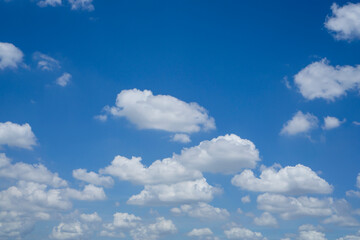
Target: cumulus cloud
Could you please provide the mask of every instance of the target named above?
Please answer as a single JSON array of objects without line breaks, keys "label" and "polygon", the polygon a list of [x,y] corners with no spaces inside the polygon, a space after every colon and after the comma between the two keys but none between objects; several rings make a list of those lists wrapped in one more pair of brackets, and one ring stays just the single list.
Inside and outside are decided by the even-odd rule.
[{"label": "cumulus cloud", "polygon": [[319,198],[309,197],[304,196],[297,198],[284,196],[282,195],[265,193],[257,197],[258,208],[262,210],[274,213],[278,213],[282,219],[290,219],[302,216],[325,217],[333,214],[332,203],[333,205],[333,199],[331,198],[317,199]]},{"label": "cumulus cloud", "polygon": [[[60,66],[59,62],[55,59],[49,56],[39,52],[37,52],[33,54],[33,57],[36,62],[37,60],[37,67],[42,70],[45,71],[52,71],[56,69],[60,68]],[[38,2],[38,6],[40,3],[49,2],[58,2],[58,0],[50,0],[45,1],[42,1]],[[60,0],[60,4],[61,4],[61,0]]]},{"label": "cumulus cloud", "polygon": [[146,185],[149,184],[157,184],[164,183],[168,184],[175,183],[188,180],[193,180],[197,179],[202,178],[202,173],[196,170],[187,169],[182,165],[178,162],[170,158],[163,159],[162,161],[158,160],[152,163],[149,167],[145,167],[141,162],[142,159],[138,157],[133,157],[130,159],[120,156],[116,156],[110,165],[105,168],[100,170],[100,174],[108,174],[117,177],[121,180],[131,181],[136,184]]},{"label": "cumulus cloud", "polygon": [[77,170],[73,170],[72,175],[73,173],[73,177],[79,180],[92,184],[99,186],[109,187],[113,186],[114,182],[112,178],[108,176],[101,176],[98,174],[94,172],[87,172],[87,170],[85,169],[75,169]]},{"label": "cumulus cloud", "polygon": [[295,166],[288,166],[284,168],[278,169],[274,167],[264,168],[261,173],[259,178],[255,177],[253,171],[249,170],[244,170],[241,174],[233,176],[232,184],[246,190],[257,192],[264,192],[288,194],[306,194],[310,193],[327,194],[332,193],[333,187],[327,183],[324,179],[320,178],[317,174],[308,167],[299,164]]},{"label": "cumulus cloud", "polygon": [[299,227],[299,235],[297,239],[300,240],[327,240],[324,233],[321,232],[313,226],[311,225],[303,225]]},{"label": "cumulus cloud", "polygon": [[297,198],[293,197],[288,197],[283,195],[264,193],[266,194],[259,195],[257,199],[258,209],[277,214],[283,219],[288,220],[300,217],[315,217],[324,218],[323,223],[326,224],[334,224],[340,226],[359,226],[358,221],[352,216],[353,212],[349,203],[343,199],[335,200],[332,198],[325,198],[321,199],[313,197],[302,196]]},{"label": "cumulus cloud", "polygon": [[62,87],[64,87],[68,85],[69,84],[72,77],[72,75],[68,73],[64,72],[66,73],[63,73],[63,75],[56,79],[56,84]]},{"label": "cumulus cloud", "polygon": [[327,29],[334,33],[335,38],[341,40],[351,40],[360,38],[360,3],[348,3],[340,8],[336,3],[333,3],[331,7],[332,12],[332,16],[331,16],[326,19],[325,26]]},{"label": "cumulus cloud", "polygon": [[168,220],[163,217],[158,217],[155,223],[146,225],[143,225],[137,228],[131,230],[130,233],[131,237],[135,240],[144,240],[142,239],[154,240],[167,235],[176,233],[177,229],[176,227],[171,220]]},{"label": "cumulus cloud", "polygon": [[228,239],[233,239],[252,240],[266,240],[266,238],[259,232],[254,232],[248,229],[244,228],[237,227],[233,227],[233,228],[224,231],[225,234]]},{"label": "cumulus cloud", "polygon": [[198,228],[200,229],[195,228],[194,229],[190,231],[187,235],[190,237],[202,237],[209,236],[213,235],[213,231],[212,233],[211,229],[207,228]]},{"label": "cumulus cloud", "polygon": [[234,134],[228,134],[224,136],[220,136],[209,141],[203,141],[197,146],[189,148],[184,148],[179,155],[174,154],[173,158],[188,168],[205,172],[231,174],[238,172],[245,168],[254,168],[259,160],[259,152],[250,140],[240,138],[240,137]]},{"label": "cumulus cloud", "polygon": [[137,157],[128,158],[121,156],[116,156],[110,165],[100,170],[100,174],[105,175],[105,174],[117,177],[121,180],[129,181],[136,184],[145,185],[144,189],[140,194],[132,196],[127,203],[134,204],[157,204],[161,202],[166,203],[183,203],[197,201],[208,201],[212,199],[214,194],[220,190],[209,185],[203,177],[201,171],[217,173],[233,173],[239,171],[244,168],[254,168],[259,160],[259,153],[254,144],[250,141],[232,134],[230,135],[220,136],[209,141],[203,141],[198,146],[183,149],[180,154],[173,154],[172,158],[167,158],[153,162],[148,168],[141,163],[141,158]]},{"label": "cumulus cloud", "polygon": [[36,145],[36,138],[29,124],[27,123],[21,125],[7,121],[9,122],[1,123],[0,124],[0,146],[3,145],[7,145],[11,147],[16,147],[28,149],[32,149],[32,147]]},{"label": "cumulus cloud", "polygon": [[65,195],[69,198],[80,200],[89,201],[102,200],[106,199],[106,196],[104,191],[103,188],[94,186],[95,185],[90,184],[88,185],[86,185],[82,191],[76,190],[77,189],[67,188],[65,191]]},{"label": "cumulus cloud", "polygon": [[336,201],[332,204],[333,214],[329,217],[327,217],[323,222],[323,223],[328,224],[334,224],[340,226],[346,226],[351,227],[358,226],[360,225],[358,221],[352,216],[354,212],[350,204],[344,199],[341,199]]},{"label": "cumulus cloud", "polygon": [[100,222],[102,221],[101,217],[96,213],[98,212],[95,212],[91,214],[82,214],[80,215],[80,219],[85,222],[90,222],[88,223],[95,222]]},{"label": "cumulus cloud", "polygon": [[8,211],[23,212],[35,214],[36,213],[47,213],[53,210],[65,210],[71,208],[71,203],[62,193],[61,189],[50,189],[46,186],[48,185],[31,182],[20,181],[16,186],[12,186],[0,192],[0,209]]},{"label": "cumulus cloud", "polygon": [[217,208],[203,202],[201,202],[194,205],[187,205],[189,204],[182,205],[178,208],[173,208],[172,207],[171,212],[175,214],[185,214],[191,217],[198,218],[206,220],[213,220],[226,219],[230,216],[229,212],[225,209]]},{"label": "cumulus cloud", "polygon": [[325,224],[334,224],[339,226],[354,227],[359,226],[359,223],[355,218],[348,214],[346,215],[337,215],[335,214],[327,218],[322,222]]},{"label": "cumulus cloud", "polygon": [[318,120],[317,117],[309,113],[304,114],[300,111],[298,111],[293,117],[292,119],[286,122],[283,127],[280,133],[280,134],[285,135],[296,135],[302,133],[306,133],[313,129],[317,127]]},{"label": "cumulus cloud", "polygon": [[247,195],[243,197],[242,196],[241,201],[243,203],[250,203],[251,201],[250,197],[251,196]]},{"label": "cumulus cloud", "polygon": [[153,129],[162,130],[170,132],[189,133],[197,132],[204,130],[215,129],[215,124],[214,119],[208,116],[207,111],[202,107],[195,103],[187,103],[169,95],[153,95],[152,91],[146,90],[143,91],[135,89],[130,90],[122,90],[117,96],[116,105],[112,107],[107,106],[105,109],[108,114],[118,117],[124,117],[134,124],[140,129]]},{"label": "cumulus cloud", "polygon": [[82,224],[78,221],[70,223],[64,223],[62,222],[57,226],[53,228],[52,232],[49,237],[53,239],[65,240],[70,239],[79,239],[84,236],[86,229],[87,231],[87,226],[83,224]]},{"label": "cumulus cloud", "polygon": [[322,128],[325,130],[329,130],[339,127],[343,122],[344,124],[345,120],[341,121],[337,118],[336,117],[326,116],[328,117],[324,117],[324,124]]},{"label": "cumulus cloud", "polygon": [[183,134],[177,133],[179,134],[175,134],[172,138],[172,141],[183,143],[187,143],[191,142],[191,140],[189,136],[190,135],[184,134]]},{"label": "cumulus cloud", "polygon": [[17,68],[19,64],[21,64],[22,63],[24,54],[23,54],[21,50],[10,43],[0,42],[0,70],[2,70],[6,68]]},{"label": "cumulus cloud", "polygon": [[29,181],[39,183],[46,184],[55,187],[63,187],[67,186],[67,182],[59,177],[57,173],[53,173],[48,170],[44,165],[40,164],[29,164],[21,162],[16,163],[11,165],[11,161],[4,153],[0,153],[0,178],[8,178],[12,179]]},{"label": "cumulus cloud", "polygon": [[34,214],[35,215],[29,216],[22,213],[14,211],[0,211],[0,239],[20,239],[25,235],[32,230],[34,226],[34,222],[38,220],[47,220],[47,218],[40,218]]},{"label": "cumulus cloud", "polygon": [[354,67],[345,65],[346,66],[331,66],[325,58],[320,61],[314,62],[307,66],[298,73],[294,77],[296,84],[304,98],[309,100],[313,100],[317,98],[321,98],[326,100],[333,101],[338,98],[344,95],[351,90],[359,90],[360,84],[360,66],[358,65]]},{"label": "cumulus cloud", "polygon": [[133,195],[127,202],[128,204],[139,205],[147,205],[170,204],[186,203],[203,201],[206,202],[211,201],[216,193],[219,193],[221,190],[208,184],[204,178],[193,181],[187,181],[171,184],[145,185],[145,188],[137,195]]},{"label": "cumulus cloud", "polygon": [[71,6],[71,9],[74,10],[82,10],[89,11],[94,11],[95,9],[94,5],[92,4],[93,0],[68,0]]},{"label": "cumulus cloud", "polygon": [[[115,232],[115,230],[118,229],[122,230],[131,229],[136,227],[140,224],[141,218],[136,216],[132,214],[118,212],[113,215],[113,222],[108,224],[104,224],[104,228],[108,230],[105,231],[109,233],[112,231],[114,234]],[[118,235],[120,234],[116,234],[114,235]]]},{"label": "cumulus cloud", "polygon": [[276,227],[278,224],[276,218],[272,216],[269,212],[263,212],[260,217],[256,217],[254,220],[254,224],[258,225],[259,226],[263,226]]},{"label": "cumulus cloud", "polygon": [[[20,162],[12,164],[10,159],[5,156],[5,154],[0,154],[0,178],[9,178],[17,181],[17,184],[0,191],[0,238],[9,239],[19,239],[31,231],[36,222],[42,220],[49,220],[56,215],[68,210],[73,206],[71,200],[75,199],[84,201],[101,200],[106,197],[103,189],[88,184],[83,190],[78,190],[67,187],[67,182],[59,177],[57,173],[50,172],[45,166],[38,164],[33,165]],[[81,214],[80,219],[87,224],[98,222],[100,217],[95,213],[91,214]],[[64,225],[54,230],[54,238],[61,239],[62,234],[68,228]],[[10,182],[3,181],[4,184],[9,184]]]}]

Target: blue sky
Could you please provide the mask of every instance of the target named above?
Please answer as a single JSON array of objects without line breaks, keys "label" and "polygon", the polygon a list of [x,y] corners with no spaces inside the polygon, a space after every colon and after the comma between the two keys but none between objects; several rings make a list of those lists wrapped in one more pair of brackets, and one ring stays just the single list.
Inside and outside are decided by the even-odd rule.
[{"label": "blue sky", "polygon": [[0,0],[0,239],[208,239],[269,239],[317,239],[360,240],[360,172],[359,168],[360,142],[360,69],[358,56],[360,35],[360,3],[342,1],[136,1],[62,0]]}]

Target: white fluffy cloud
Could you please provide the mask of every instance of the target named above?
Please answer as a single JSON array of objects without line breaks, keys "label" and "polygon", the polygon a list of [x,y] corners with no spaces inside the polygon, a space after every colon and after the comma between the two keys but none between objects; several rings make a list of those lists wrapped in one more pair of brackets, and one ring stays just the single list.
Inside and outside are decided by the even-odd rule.
[{"label": "white fluffy cloud", "polygon": [[217,188],[212,186],[207,183],[205,178],[193,181],[186,181],[173,184],[145,185],[145,188],[137,195],[133,195],[127,202],[128,204],[141,205],[173,204],[184,203],[197,202],[202,201],[207,202],[212,200],[215,194],[221,191]]},{"label": "white fluffy cloud", "polygon": [[135,228],[139,227],[141,224],[142,219],[132,214],[118,212],[113,215],[113,222],[111,223],[103,224],[104,230],[100,232],[102,233],[99,235],[104,236],[116,238],[125,238],[125,234],[121,231],[128,231]]},{"label": "white fluffy cloud", "polygon": [[95,185],[90,184],[88,185],[86,185],[82,191],[70,188],[65,189],[65,195],[69,198],[75,199],[78,200],[89,201],[102,200],[106,199],[106,196],[104,191],[103,188],[94,186]]},{"label": "white fluffy cloud", "polygon": [[184,143],[188,143],[192,141],[191,140],[189,136],[190,135],[185,134],[177,133],[179,134],[175,134],[172,138],[172,141]]},{"label": "white fluffy cloud", "polygon": [[328,17],[325,23],[325,27],[334,33],[336,39],[345,40],[360,39],[360,3],[348,3],[340,8],[335,2],[331,7],[332,12],[332,16]]},{"label": "white fluffy cloud", "polygon": [[17,186],[12,186],[7,189],[0,192],[0,209],[8,211],[23,212],[35,214],[36,213],[42,213],[46,214],[50,211],[55,210],[65,210],[71,208],[71,202],[65,197],[60,189],[49,189],[45,184],[41,184],[30,182],[20,181]]},{"label": "white fluffy cloud", "polygon": [[[55,59],[49,56],[39,52],[37,52],[33,54],[33,57],[36,62],[37,60],[37,67],[42,70],[45,71],[51,71],[60,68],[60,66],[59,62]],[[60,2],[61,5],[61,0],[45,0],[47,1],[42,1],[38,2],[38,5],[44,4],[55,3]]]},{"label": "white fluffy cloud", "polygon": [[248,229],[244,228],[237,227],[233,227],[233,228],[224,231],[225,234],[228,239],[233,239],[252,240],[266,240],[266,238],[259,232],[254,232]]},{"label": "white fluffy cloud", "polygon": [[0,124],[0,146],[3,145],[7,145],[11,147],[16,147],[28,149],[32,149],[33,146],[36,145],[36,138],[29,124],[27,123],[21,125],[7,121],[9,122],[1,123]]},{"label": "white fluffy cloud", "polygon": [[80,10],[91,11],[95,10],[95,8],[93,4],[92,5],[93,0],[68,0],[71,6],[71,9],[74,10]]},{"label": "white fluffy cloud", "polygon": [[293,117],[292,119],[286,122],[283,127],[280,133],[280,134],[285,135],[294,135],[302,133],[306,133],[313,129],[317,127],[318,120],[317,117],[309,113],[304,114],[300,111],[298,111]]},{"label": "white fluffy cloud", "polygon": [[332,198],[328,198],[318,199],[320,198],[302,196],[297,198],[284,196],[283,195],[264,193],[266,194],[259,195],[257,199],[258,208],[265,211],[279,214],[281,218],[287,220],[302,217],[319,217],[324,218],[323,223],[326,224],[334,224],[340,226],[359,226],[358,221],[352,216],[353,212],[349,203],[343,199],[335,200]]},{"label": "white fluffy cloud", "polygon": [[29,181],[39,183],[46,184],[55,187],[63,187],[67,186],[67,182],[59,177],[57,173],[53,173],[48,170],[44,165],[40,164],[35,164],[33,165],[20,162],[11,165],[11,161],[4,153],[0,153],[0,178],[8,178],[12,179]]},{"label": "white fluffy cloud", "polygon": [[155,184],[164,183],[169,184],[189,180],[194,180],[202,177],[201,171],[216,173],[235,173],[245,168],[254,168],[259,160],[259,152],[251,141],[239,137],[236,135],[232,134],[230,135],[220,136],[209,141],[203,141],[197,146],[183,149],[180,154],[174,154],[172,158],[167,158],[153,162],[149,167],[145,167],[141,162],[141,158],[133,157],[130,159],[120,156],[116,156],[110,165],[105,168],[100,170],[100,174],[107,174],[118,177],[121,180],[126,180],[138,184]]},{"label": "white fluffy cloud", "polygon": [[62,87],[64,87],[69,84],[72,77],[72,75],[66,72],[58,78],[56,80],[56,84]]},{"label": "white fluffy cloud", "polygon": [[158,217],[155,223],[147,225],[143,225],[137,228],[131,230],[130,233],[131,237],[135,240],[142,240],[146,239],[150,240],[154,240],[167,235],[176,233],[177,229],[176,227],[171,220],[168,220],[162,217]]},{"label": "white fluffy cloud", "polygon": [[289,219],[301,216],[312,216],[323,217],[330,216],[334,213],[332,207],[333,203],[333,199],[331,198],[320,199],[312,197],[307,197],[303,196],[298,198],[283,196],[283,195],[264,193],[266,194],[259,195],[257,199],[258,208],[262,210],[274,213],[280,214],[281,218],[285,219]]},{"label": "white fluffy cloud", "polygon": [[317,228],[311,225],[303,225],[299,227],[299,235],[297,239],[300,240],[327,240],[324,233],[320,232]]},{"label": "white fluffy cloud", "polygon": [[80,219],[85,222],[90,222],[88,223],[95,222],[100,222],[102,221],[101,217],[96,213],[98,212],[95,212],[91,214],[82,214],[80,215]]},{"label": "white fluffy cloud", "polygon": [[0,70],[2,70],[6,68],[17,68],[20,63],[22,63],[24,54],[23,54],[21,50],[10,43],[0,42]]},{"label": "white fluffy cloud", "polygon": [[123,90],[117,95],[116,106],[110,107],[105,107],[107,113],[117,117],[124,117],[141,129],[153,129],[162,130],[170,132],[191,133],[215,128],[215,123],[213,118],[209,117],[206,110],[202,107],[195,103],[187,103],[168,95],[153,95],[152,91],[146,90],[142,91],[135,89],[130,90]]},{"label": "white fluffy cloud", "polygon": [[27,233],[31,231],[34,225],[34,222],[38,220],[47,220],[47,216],[41,218],[41,216],[33,214],[30,216],[23,213],[18,212],[14,211],[0,211],[0,239],[21,239]]},{"label": "white fluffy cloud", "polygon": [[212,199],[214,194],[219,192],[220,190],[209,185],[203,177],[201,171],[217,173],[232,173],[237,172],[244,168],[254,168],[259,160],[259,153],[254,144],[250,141],[231,134],[212,139],[211,141],[203,141],[198,146],[183,149],[180,154],[174,154],[171,158],[167,158],[153,162],[148,168],[141,163],[141,158],[137,157],[128,158],[120,156],[116,156],[110,165],[99,171],[102,175],[108,174],[120,178],[118,179],[127,181],[146,186],[140,194],[132,196],[127,203],[142,205],[164,203],[182,203],[198,201],[208,201]]},{"label": "white fluffy cloud", "polygon": [[217,208],[210,205],[206,203],[201,202],[194,205],[187,205],[189,204],[182,205],[178,208],[173,208],[172,207],[171,212],[175,214],[185,214],[191,217],[198,218],[206,220],[214,220],[225,219],[229,217],[230,216],[229,212],[225,209]]},{"label": "white fluffy cloud", "polygon": [[158,160],[152,163],[149,167],[145,167],[141,162],[141,158],[137,157],[133,157],[130,159],[120,156],[116,156],[110,165],[105,168],[100,170],[100,174],[108,174],[117,177],[121,180],[131,181],[136,184],[146,185],[151,184],[159,184],[163,183],[168,184],[175,183],[188,180],[193,180],[197,179],[202,178],[202,173],[196,170],[187,169],[178,162],[170,158],[163,159],[162,161]]},{"label": "white fluffy cloud", "polygon": [[328,224],[334,224],[340,226],[346,226],[351,227],[358,226],[360,225],[358,221],[352,216],[354,212],[350,204],[344,199],[342,199],[335,201],[332,205],[333,213],[331,216],[326,218],[323,222],[323,223]]},{"label": "white fluffy cloud", "polygon": [[213,231],[212,233],[211,229],[207,228],[201,228],[199,229],[195,228],[187,234],[190,237],[202,237],[209,236],[213,235]]},{"label": "white fluffy cloud", "polygon": [[324,118],[324,122],[323,129],[326,130],[330,130],[338,127],[346,120],[340,121],[338,118],[334,117],[328,116]]},{"label": "white fluffy cloud", "polygon": [[50,238],[54,239],[63,240],[68,240],[79,239],[84,236],[85,233],[87,229],[87,225],[83,224],[82,225],[79,221],[75,221],[77,222],[65,223],[61,222],[58,226],[54,227],[51,234],[50,233]]},{"label": "white fluffy cloud", "polygon": [[295,82],[300,91],[304,98],[309,100],[313,100],[317,98],[320,98],[332,101],[341,96],[346,95],[347,91],[353,90],[355,89],[359,90],[360,84],[360,66],[358,65],[354,67],[350,66],[331,66],[326,59],[322,59],[321,61],[315,62],[307,66],[294,76]]},{"label": "white fluffy cloud", "polygon": [[289,194],[305,194],[309,193],[328,194],[332,192],[333,188],[325,180],[321,178],[313,171],[308,167],[299,164],[295,166],[288,166],[284,168],[278,169],[274,167],[264,168],[261,173],[259,178],[255,177],[253,171],[249,170],[244,170],[241,174],[233,176],[232,184],[246,190],[257,192],[265,192]]},{"label": "white fluffy cloud", "polygon": [[276,227],[278,224],[276,218],[272,216],[269,212],[263,212],[260,217],[256,217],[254,220],[254,223],[259,226],[263,226]]},{"label": "white fluffy cloud", "polygon": [[242,196],[241,201],[243,203],[250,203],[251,201],[250,197],[251,196],[247,195],[243,197]]},{"label": "white fluffy cloud", "polygon": [[100,186],[109,187],[113,186],[114,182],[112,178],[108,176],[101,176],[98,174],[94,172],[87,172],[87,170],[85,169],[75,169],[77,170],[73,170],[72,175],[73,173],[73,177],[79,180],[92,184]]},{"label": "white fluffy cloud", "polygon": [[220,136],[209,141],[203,141],[197,146],[183,149],[180,155],[174,154],[173,158],[181,163],[186,167],[190,169],[196,169],[205,172],[230,174],[238,172],[245,168],[254,168],[259,160],[259,152],[250,140],[240,138],[240,137],[234,134],[228,134],[224,136]]},{"label": "white fluffy cloud", "polygon": [[[105,198],[105,194],[102,188],[98,188],[92,185],[88,185],[81,191],[67,187],[67,182],[58,177],[58,175],[49,171],[46,167],[40,164],[33,165],[20,162],[12,165],[10,159],[6,158],[5,154],[0,154],[0,178],[9,178],[17,181],[16,185],[11,186],[4,190],[0,191],[0,237],[5,239],[20,238],[31,231],[35,223],[40,220],[48,220],[58,213],[69,210],[72,206],[71,199],[84,200],[82,201],[101,200]],[[63,239],[67,236],[62,234],[67,228],[66,224],[54,229],[54,238]],[[87,223],[93,222],[99,220],[99,216],[96,214],[85,214],[81,215],[81,220],[87,219]],[[3,181],[5,185],[8,182]]]}]

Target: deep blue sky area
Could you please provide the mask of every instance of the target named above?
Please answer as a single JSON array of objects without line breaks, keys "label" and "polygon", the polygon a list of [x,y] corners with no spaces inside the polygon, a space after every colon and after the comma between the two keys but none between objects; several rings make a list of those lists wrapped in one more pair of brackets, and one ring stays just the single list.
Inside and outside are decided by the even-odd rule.
[{"label": "deep blue sky area", "polygon": [[[0,163],[0,201],[5,201],[7,191],[11,186],[19,188],[22,181],[45,184],[47,189],[58,188],[66,202],[70,201],[73,206],[59,210],[52,205],[46,208],[48,218],[27,221],[35,212],[26,208],[14,208],[0,202],[0,235],[0,239],[130,239],[269,239],[339,239],[349,234],[358,240],[360,183],[356,185],[359,172],[360,140],[360,66],[360,28],[353,30],[353,36],[339,38],[336,32],[324,23],[337,15],[330,9],[334,1],[161,1],[116,1],[84,0],[95,8],[75,7],[76,1],[59,0],[62,5],[40,7],[41,0],[0,0],[0,151],[15,164],[21,162],[33,167],[34,175],[39,163],[66,181],[68,186],[52,186],[40,181],[22,177],[29,169],[13,178],[9,175],[16,167],[3,170]],[[195,168],[201,172],[209,185],[221,189],[209,199],[171,202],[162,201],[136,205],[128,203],[129,198],[140,193],[145,188],[159,185],[151,183],[140,184],[129,178],[102,172],[116,156],[141,157],[145,167],[149,167],[154,161],[178,155],[204,141],[227,135],[235,134],[239,141],[250,140],[259,152],[257,164],[239,169],[246,153],[236,154],[231,147],[192,157],[189,165],[180,161],[190,173],[194,164],[207,154],[215,154],[219,168],[226,164],[227,154],[235,159],[231,174]],[[105,106],[114,106],[118,94],[134,89],[152,91],[153,96],[168,95],[186,103],[195,103],[204,108],[205,116],[214,118],[216,127],[191,132],[184,130],[168,130],[145,126],[147,120],[138,116],[138,126],[125,111],[119,116],[104,110]],[[319,69],[305,78],[315,85],[308,91],[317,89],[316,82],[326,78],[338,83],[353,81],[352,85],[333,98],[319,97],[311,100],[294,77],[315,62],[335,70],[326,76]],[[332,202],[315,207],[303,202],[295,215],[288,218],[279,210],[262,207],[260,197],[265,194],[279,195],[291,201],[307,198]],[[21,125],[28,123],[36,139],[31,149],[8,143],[11,137],[1,125],[6,122]],[[225,217],[208,218],[176,213],[174,209],[186,203],[195,208],[200,201],[228,212]],[[268,169],[279,173],[299,164],[306,166],[309,172],[294,172],[275,177],[266,190],[253,190],[261,185],[260,174]],[[1,67],[1,43],[10,43],[24,54],[15,66]],[[80,168],[95,172],[98,177],[111,177],[115,183],[110,188],[73,177],[73,170]],[[80,191],[90,184],[103,191],[106,197],[89,201],[70,196],[65,188]],[[317,119],[313,127],[307,126],[309,118],[303,119],[305,127],[294,133],[284,131],[299,112]],[[249,167],[259,181],[252,190],[250,181],[240,186],[231,183],[233,178]],[[116,212],[133,214],[143,220],[128,220],[129,227],[116,226],[113,216]],[[171,222],[172,229],[155,232],[150,227],[160,216]],[[58,65],[50,70],[40,69],[37,53],[57,61]],[[336,118],[339,124],[334,127],[325,128],[324,118],[328,116]],[[192,142],[178,142],[171,139],[179,133],[188,135]],[[96,212],[101,221],[86,221],[81,215]],[[63,87],[57,81],[66,72],[72,76]],[[12,220],[1,216],[15,211],[22,215]],[[156,107],[149,105],[148,119],[157,115]],[[286,182],[290,181],[287,190],[270,190]],[[335,1],[340,10],[350,5],[348,1]],[[201,235],[190,235],[192,229],[202,229]],[[164,117],[177,106],[167,105]],[[43,207],[44,202],[39,203],[24,199],[30,204]],[[264,212],[272,217],[266,221],[260,218]],[[23,228],[5,228],[18,222]],[[180,116],[165,121],[174,121],[187,114],[180,111]],[[360,9],[360,3],[353,2],[351,7]],[[352,20],[360,22],[360,11]],[[343,72],[344,66],[349,66],[348,73]],[[160,182],[171,187],[175,183]],[[99,115],[106,117],[106,121],[99,120]],[[324,89],[332,83],[323,82]],[[206,228],[211,229],[211,234],[204,233]],[[136,105],[127,107],[130,113]],[[247,237],[241,233],[249,230]],[[16,197],[20,206],[22,200]]]}]

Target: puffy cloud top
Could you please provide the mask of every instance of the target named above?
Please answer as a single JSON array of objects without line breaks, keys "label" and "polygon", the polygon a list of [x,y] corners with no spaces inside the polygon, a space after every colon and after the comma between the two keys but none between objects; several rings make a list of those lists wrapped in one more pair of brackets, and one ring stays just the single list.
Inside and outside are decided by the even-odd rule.
[{"label": "puffy cloud top", "polygon": [[197,229],[195,228],[187,234],[190,237],[200,237],[213,235],[213,231],[212,233],[211,229],[207,228],[203,228]]},{"label": "puffy cloud top", "polygon": [[141,129],[156,129],[171,132],[175,132],[192,133],[215,128],[215,122],[213,118],[208,116],[207,111],[202,107],[195,103],[187,103],[169,95],[155,95],[149,90],[142,91],[137,89],[133,89],[131,90],[123,90],[117,95],[116,106],[105,108],[109,114],[119,117],[126,117],[131,122]]},{"label": "puffy cloud top", "polygon": [[21,162],[16,163],[11,165],[11,161],[2,153],[0,153],[0,178],[8,178],[12,179],[29,181],[39,183],[46,184],[50,185],[54,187],[62,187],[67,186],[67,182],[59,177],[57,173],[53,173],[48,170],[44,165],[40,164],[35,164],[33,165]]},{"label": "puffy cloud top", "polygon": [[183,149],[180,155],[175,154],[173,158],[180,162],[185,166],[191,169],[196,169],[200,171],[206,172],[230,174],[238,172],[245,168],[254,168],[259,160],[259,152],[250,140],[240,138],[240,137],[234,134],[229,134],[231,135],[220,136],[209,141],[203,141],[197,146]]},{"label": "puffy cloud top", "polygon": [[347,91],[354,89],[359,89],[360,85],[360,66],[358,65],[354,67],[350,66],[331,66],[326,59],[322,59],[321,61],[315,62],[307,66],[295,75],[295,82],[300,91],[304,98],[309,100],[313,100],[319,98],[332,101],[339,97],[345,95]]},{"label": "puffy cloud top", "polygon": [[332,16],[328,17],[325,23],[325,27],[331,31],[335,33],[334,35],[336,39],[345,40],[360,39],[360,3],[349,3],[341,7],[340,8],[335,2],[331,7],[332,12]]},{"label": "puffy cloud top", "polygon": [[332,207],[333,203],[333,199],[331,198],[320,199],[311,197],[307,197],[303,196],[298,198],[293,197],[289,197],[277,194],[273,194],[265,193],[266,194],[259,195],[257,199],[258,208],[269,212],[278,213],[284,219],[288,219],[295,218],[301,216],[329,216],[333,214],[333,209]]},{"label": "puffy cloud top", "polygon": [[144,189],[137,195],[133,195],[127,202],[128,204],[141,205],[148,205],[171,204],[186,203],[204,201],[208,202],[212,200],[214,195],[221,191],[217,188],[212,186],[207,183],[205,178],[193,181],[186,181],[168,185],[166,184],[150,185],[146,185]]},{"label": "puffy cloud top", "polygon": [[152,163],[149,167],[145,167],[141,162],[141,158],[137,157],[133,157],[130,159],[120,156],[116,156],[110,165],[105,168],[100,170],[100,173],[105,174],[109,174],[117,177],[121,180],[125,180],[133,182],[133,183],[145,185],[146,184],[157,184],[164,183],[168,184],[182,181],[191,180],[202,178],[202,173],[196,170],[187,169],[182,165],[178,162],[170,158],[163,159],[162,161],[158,160]]},{"label": "puffy cloud top", "polygon": [[323,129],[326,130],[330,130],[338,127],[346,120],[340,121],[338,118],[334,117],[328,116],[324,118],[324,122]]},{"label": "puffy cloud top", "polygon": [[224,231],[225,234],[228,239],[233,239],[252,240],[266,240],[266,238],[259,232],[254,232],[248,229],[244,228],[237,227],[233,227],[233,228]]},{"label": "puffy cloud top", "polygon": [[293,166],[288,166],[277,171],[274,167],[267,168],[262,171],[260,177],[256,178],[251,170],[246,170],[232,179],[232,184],[247,190],[258,192],[270,192],[274,193],[297,194],[308,194],[310,193],[327,194],[331,193],[333,189],[325,180],[321,178],[314,172],[310,168],[300,164]]},{"label": "puffy cloud top", "polygon": [[17,68],[20,63],[22,63],[23,57],[24,55],[21,50],[10,43],[0,42],[0,70],[7,68]]},{"label": "puffy cloud top", "polygon": [[195,205],[190,205],[184,204],[186,205],[181,205],[180,208],[173,208],[172,207],[171,212],[175,214],[187,214],[188,216],[202,219],[207,220],[214,220],[225,219],[229,217],[230,216],[229,212],[225,209],[217,208],[210,205],[206,203],[201,202]]},{"label": "puffy cloud top", "polygon": [[300,111],[298,111],[293,117],[293,118],[286,122],[283,127],[280,133],[280,134],[285,135],[294,135],[308,132],[312,129],[316,128],[318,125],[317,126],[318,121],[317,117],[309,113],[304,114]]},{"label": "puffy cloud top", "polygon": [[73,170],[73,177],[79,180],[90,183],[96,185],[100,186],[111,187],[114,183],[113,179],[111,177],[107,176],[101,176],[98,174],[94,172],[87,172],[86,169],[75,169],[77,170]]},{"label": "puffy cloud top", "polygon": [[28,149],[32,149],[33,146],[36,145],[36,138],[29,124],[27,123],[21,125],[14,123],[10,122],[6,122],[4,123],[0,123],[0,145],[7,145],[12,147],[16,147]]}]

